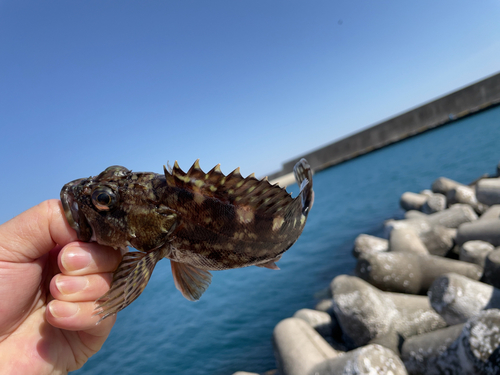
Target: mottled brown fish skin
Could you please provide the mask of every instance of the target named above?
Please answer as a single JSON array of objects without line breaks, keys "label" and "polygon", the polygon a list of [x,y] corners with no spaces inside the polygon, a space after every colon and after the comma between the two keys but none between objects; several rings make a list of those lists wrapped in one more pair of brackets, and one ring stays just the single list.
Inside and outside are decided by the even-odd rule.
[{"label": "mottled brown fish skin", "polygon": [[[165,169],[163,175],[152,173],[134,173],[123,167],[111,166],[97,176],[73,181],[65,185],[61,192],[61,199],[70,225],[77,231],[79,239],[119,248],[130,246],[151,255],[126,255],[115,274],[112,289],[105,297],[108,302],[100,304],[106,316],[122,309],[142,292],[157,261],[163,257],[170,258],[176,285],[187,298],[197,300],[210,283],[210,274],[205,270],[221,270],[256,265],[272,268],[277,268],[274,264],[293,244],[301,234],[313,201],[312,174],[308,163],[303,159],[297,165],[295,170],[298,183],[302,184],[299,196],[294,199],[283,189],[264,180],[258,180],[253,175],[243,178],[237,169],[225,177],[218,165],[206,174],[200,168],[197,160],[188,172],[183,172],[176,163],[170,171]],[[113,305],[106,311],[106,303]]]},{"label": "mottled brown fish skin", "polygon": [[[257,191],[258,179],[250,179],[236,189],[238,183],[229,178],[211,195],[206,193],[206,187],[202,185],[199,192],[194,192],[179,186],[165,186],[162,196],[162,201],[180,216],[180,225],[172,234],[171,244],[176,250],[169,256],[173,260],[190,263],[198,267],[209,270],[219,270],[242,267],[262,263],[279,256],[295,242],[301,233],[305,223],[301,210],[300,201],[294,200],[282,189],[276,190],[267,182]],[[235,190],[232,194],[216,194],[225,186],[228,191]]]}]

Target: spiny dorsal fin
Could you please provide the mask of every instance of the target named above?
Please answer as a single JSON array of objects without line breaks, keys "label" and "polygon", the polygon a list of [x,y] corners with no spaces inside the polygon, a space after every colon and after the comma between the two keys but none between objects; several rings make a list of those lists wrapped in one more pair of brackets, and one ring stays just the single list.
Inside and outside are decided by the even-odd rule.
[{"label": "spiny dorsal fin", "polygon": [[164,173],[166,180],[167,184],[170,186],[175,186],[175,180],[172,173],[173,171],[172,167],[168,166],[170,167],[167,169],[164,164]]},{"label": "spiny dorsal fin", "polygon": [[205,173],[201,170],[199,162],[199,160],[198,158],[188,171],[186,175],[191,179],[204,179],[205,175]]},{"label": "spiny dorsal fin", "polygon": [[179,166],[177,161],[174,162],[174,167],[172,169],[172,173],[175,177],[175,175],[181,176],[185,176],[186,174],[186,173],[182,171],[182,170]]},{"label": "spiny dorsal fin", "polygon": [[228,179],[235,178],[242,178],[240,171],[240,167],[238,167],[230,173],[227,177]]},{"label": "spiny dorsal fin", "polygon": [[220,163],[218,164],[211,169],[207,174],[207,175],[216,174],[222,174],[220,166]]},{"label": "spiny dorsal fin", "polygon": [[185,174],[181,169],[176,161],[170,174],[165,168],[165,174],[167,182],[170,186],[176,186],[227,202],[243,206],[248,206],[253,207],[256,211],[272,213],[289,205],[293,200],[287,192],[277,184],[272,185],[265,179],[261,180],[257,179],[253,173],[245,178],[241,175],[239,167],[226,176],[221,171],[219,163],[207,173],[202,172],[198,159]]}]

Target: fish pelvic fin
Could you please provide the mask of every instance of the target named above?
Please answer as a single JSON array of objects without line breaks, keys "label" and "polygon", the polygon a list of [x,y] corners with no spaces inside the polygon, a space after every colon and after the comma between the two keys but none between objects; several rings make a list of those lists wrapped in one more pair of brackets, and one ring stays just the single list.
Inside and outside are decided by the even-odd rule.
[{"label": "fish pelvic fin", "polygon": [[212,276],[209,271],[203,270],[187,264],[176,262],[171,260],[171,265],[172,273],[176,287],[183,295],[187,299],[191,301],[198,301],[202,295],[210,285]]},{"label": "fish pelvic fin", "polygon": [[311,168],[309,164],[306,159],[302,158],[294,167],[294,172],[295,178],[297,182],[300,187],[300,196],[302,204],[302,215],[307,216],[314,203],[314,196],[312,175],[313,175]]},{"label": "fish pelvic fin", "polygon": [[144,290],[158,261],[164,257],[162,248],[145,253],[141,252],[129,252],[124,255],[120,264],[114,273],[111,287],[109,291],[97,300],[98,306],[96,307],[94,315],[100,315],[101,317],[98,323],[108,317],[122,310],[134,301]]}]

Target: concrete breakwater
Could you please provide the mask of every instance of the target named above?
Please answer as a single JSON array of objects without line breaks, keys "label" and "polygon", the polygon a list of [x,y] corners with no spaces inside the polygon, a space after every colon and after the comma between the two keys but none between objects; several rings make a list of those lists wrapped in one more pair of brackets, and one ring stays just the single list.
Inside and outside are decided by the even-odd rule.
[{"label": "concrete breakwater", "polygon": [[[301,309],[275,327],[273,337],[278,373],[284,375],[371,374],[500,374],[500,163],[495,177],[484,176],[470,185],[464,184],[442,177],[432,183],[431,190],[403,193],[399,202],[406,211],[404,219],[385,221],[385,239],[361,234],[355,240],[353,253],[357,260],[355,276],[341,275],[335,277],[315,309]],[[238,371],[238,375],[251,374]]]},{"label": "concrete breakwater", "polygon": [[281,170],[268,176],[269,180],[285,185],[280,182],[283,177],[291,173],[296,162],[303,157],[307,159],[312,168],[316,171],[332,166],[423,132],[449,123],[490,107],[500,104],[500,73],[499,73],[451,93],[404,113],[370,127],[357,133],[295,158],[284,163]]}]

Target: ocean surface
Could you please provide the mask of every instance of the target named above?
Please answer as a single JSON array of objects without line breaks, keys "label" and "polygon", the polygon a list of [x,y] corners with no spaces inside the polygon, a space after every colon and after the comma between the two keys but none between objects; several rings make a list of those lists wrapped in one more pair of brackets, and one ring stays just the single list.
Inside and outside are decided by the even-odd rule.
[{"label": "ocean surface", "polygon": [[[199,302],[189,302],[175,289],[168,260],[159,263],[145,291],[131,306],[119,313],[115,327],[101,351],[89,360],[75,375],[124,374],[230,374],[239,370],[259,373],[275,368],[271,339],[274,326],[281,320],[293,315],[296,310],[303,308],[313,308],[316,302],[313,294],[327,287],[332,279],[339,274],[352,274],[356,262],[351,253],[354,239],[361,233],[382,236],[383,221],[394,217],[401,218],[403,213],[399,206],[399,197],[406,191],[418,192],[429,187],[436,178],[443,176],[468,184],[484,173],[494,174],[500,158],[500,107],[496,107],[319,172],[314,177],[315,202],[304,231],[296,244],[285,254],[278,264],[281,270],[277,271],[255,267],[226,271],[214,272],[212,283]],[[296,194],[299,188],[295,185],[288,189]]]}]

